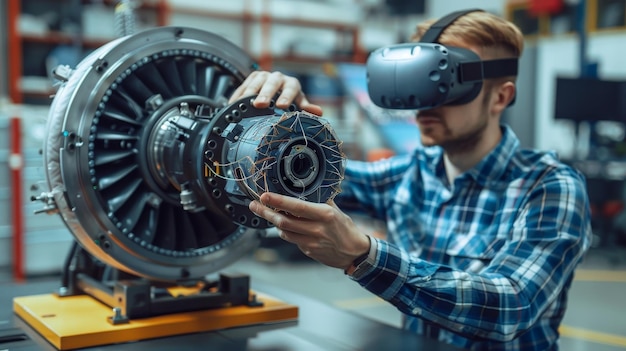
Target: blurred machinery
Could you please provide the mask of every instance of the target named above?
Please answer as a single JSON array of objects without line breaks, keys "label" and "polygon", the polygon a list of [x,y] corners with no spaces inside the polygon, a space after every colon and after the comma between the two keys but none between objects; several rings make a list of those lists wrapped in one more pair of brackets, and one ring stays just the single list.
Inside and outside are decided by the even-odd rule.
[{"label": "blurred machinery", "polygon": [[[344,160],[340,142],[327,121],[297,109],[295,105],[286,110],[277,109],[273,103],[266,109],[255,108],[250,97],[228,104],[228,97],[257,65],[246,53],[221,37],[191,28],[160,27],[117,39],[94,51],[75,68],[59,65],[53,74],[62,82],[51,105],[43,151],[48,189],[35,198],[44,204],[41,212],[60,215],[77,242],[67,259],[61,288],[52,300],[57,301],[86,294],[112,308],[111,324],[125,323],[129,319],[226,306],[255,306],[261,304],[249,290],[249,276],[221,274],[216,281],[206,277],[224,268],[258,245],[271,224],[248,211],[248,203],[265,190],[323,203],[337,194],[343,174]],[[17,298],[15,307],[18,314],[33,324],[45,323],[36,316],[46,313],[33,308],[31,299]],[[191,293],[171,293],[180,287],[191,288]],[[264,319],[286,318],[269,314]]]},{"label": "blurred machinery", "polygon": [[574,123],[578,141],[575,155],[568,162],[585,174],[592,213],[592,226],[596,235],[595,246],[608,247],[623,245],[626,241],[626,224],[624,180],[626,176],[626,124],[626,106],[623,102],[626,95],[626,81],[601,79],[593,77],[557,77],[554,118],[569,120]]}]

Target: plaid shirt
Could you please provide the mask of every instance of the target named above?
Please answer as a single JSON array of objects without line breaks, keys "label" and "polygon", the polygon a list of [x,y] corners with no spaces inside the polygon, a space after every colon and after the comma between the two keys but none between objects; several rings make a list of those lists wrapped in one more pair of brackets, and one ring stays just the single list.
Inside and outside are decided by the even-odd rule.
[{"label": "plaid shirt", "polygon": [[482,161],[449,184],[444,170],[442,149],[438,147],[418,148],[413,154],[370,163],[351,161],[347,165],[341,193],[334,201],[346,211],[359,209],[387,223],[387,242],[372,238],[373,248],[362,275],[352,278],[365,288],[397,307],[404,315],[403,328],[422,334],[426,334],[460,347],[475,350],[557,350],[558,328],[562,320],[574,271],[590,244],[590,214],[584,178],[579,172],[559,162],[553,154],[520,149],[517,137],[504,125],[502,141]]}]

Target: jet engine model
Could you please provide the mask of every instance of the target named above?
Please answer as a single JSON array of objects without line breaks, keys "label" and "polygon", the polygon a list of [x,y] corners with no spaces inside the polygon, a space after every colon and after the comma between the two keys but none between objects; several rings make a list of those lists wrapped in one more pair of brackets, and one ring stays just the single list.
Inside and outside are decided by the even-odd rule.
[{"label": "jet engine model", "polygon": [[340,143],[327,121],[297,109],[295,105],[284,111],[272,105],[265,109],[254,108],[252,96],[229,104],[228,97],[257,66],[247,53],[219,36],[191,28],[160,27],[115,40],[94,51],[75,68],[60,66],[53,72],[62,83],[52,102],[43,152],[49,189],[37,198],[46,204],[45,212],[59,213],[82,248],[98,260],[121,271],[153,281],[176,282],[200,279],[227,266],[258,245],[270,224],[248,210],[248,203],[265,190],[323,203],[337,194],[343,174],[344,160]]}]

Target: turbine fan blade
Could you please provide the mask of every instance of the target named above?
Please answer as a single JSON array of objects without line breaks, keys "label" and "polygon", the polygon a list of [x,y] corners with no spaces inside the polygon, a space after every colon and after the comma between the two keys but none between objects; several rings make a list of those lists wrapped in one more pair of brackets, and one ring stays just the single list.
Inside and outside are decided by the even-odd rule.
[{"label": "turbine fan blade", "polygon": [[196,73],[196,61],[192,59],[182,59],[178,61],[178,69],[181,75],[180,78],[183,84],[183,87],[185,91],[185,94],[193,95],[197,94],[197,90],[196,81],[197,80]]},{"label": "turbine fan blade", "polygon": [[180,74],[177,67],[175,61],[171,58],[160,60],[157,64],[158,69],[166,84],[170,87],[172,92],[175,96],[179,96],[184,95],[184,91],[182,83],[180,79]]},{"label": "turbine fan blade", "polygon": [[120,182],[131,173],[139,167],[135,164],[131,164],[113,171],[105,170],[104,171],[105,174],[100,176],[98,183],[99,188],[103,190],[108,188],[111,186]]},{"label": "turbine fan blade", "polygon": [[227,97],[226,94],[228,90],[232,87],[232,83],[233,79],[231,76],[227,75],[223,75],[218,78],[218,79],[216,88],[212,97],[213,99],[217,100],[221,97]]},{"label": "turbine fan blade", "polygon": [[139,187],[143,181],[139,178],[138,178],[126,184],[122,184],[118,183],[113,186],[110,191],[102,191],[107,194],[111,193],[107,201],[109,209],[111,212],[115,213],[129,200],[132,195]]},{"label": "turbine fan blade", "polygon": [[204,96],[206,97],[210,97],[211,86],[215,73],[215,67],[208,66],[199,70],[199,74],[197,75],[197,79],[198,95]]},{"label": "turbine fan blade", "polygon": [[107,108],[103,114],[103,118],[110,119],[117,121],[126,123],[135,126],[141,126],[142,124],[136,120],[132,118],[113,108]]},{"label": "turbine fan blade", "polygon": [[121,220],[126,227],[127,230],[132,231],[138,224],[141,216],[145,209],[146,209],[147,199],[148,198],[145,192],[139,191],[132,195],[132,200],[127,202],[120,210],[117,217]]},{"label": "turbine fan blade", "polygon": [[153,91],[140,80],[137,75],[132,74],[128,76],[122,83],[124,88],[128,95],[132,97],[133,101],[140,103],[140,107],[141,106],[145,105],[145,101],[149,99],[149,98],[157,93]]},{"label": "turbine fan blade", "polygon": [[157,246],[169,250],[176,250],[176,245],[177,227],[176,229],[177,218],[181,209],[176,208],[169,204],[162,204],[159,216],[159,223],[157,227],[157,231],[153,243]]},{"label": "turbine fan blade", "polygon": [[190,249],[194,249],[198,248],[198,244],[196,238],[196,234],[190,218],[189,213],[185,212],[179,218],[179,222],[180,226],[177,233],[177,241],[176,246],[178,250],[185,251]]},{"label": "turbine fan blade", "polygon": [[135,101],[124,91],[123,87],[118,87],[111,96],[111,103],[117,108],[125,114],[129,116],[135,116],[134,120],[141,121],[143,118],[143,108]]},{"label": "turbine fan blade", "polygon": [[[138,219],[136,224],[133,230],[134,234],[149,244],[153,244],[157,231],[157,226],[159,219],[159,212],[161,211],[161,207],[162,201],[156,204],[149,202],[147,202],[142,213],[142,216]],[[146,199],[156,195],[150,192],[146,194]]]},{"label": "turbine fan blade", "polygon": [[102,150],[95,154],[94,160],[95,162],[95,166],[100,166],[106,164],[114,163],[118,161],[121,161],[128,157],[136,155],[136,150],[119,151]]},{"label": "turbine fan blade", "polygon": [[149,86],[157,93],[161,94],[164,99],[169,99],[175,96],[167,83],[157,67],[154,62],[149,63],[151,64],[146,64],[136,71],[136,72],[140,79],[146,83]]},{"label": "turbine fan blade", "polygon": [[200,247],[208,246],[216,243],[223,239],[222,235],[224,232],[231,233],[235,228],[231,221],[224,221],[220,227],[222,229],[220,233],[210,219],[214,219],[215,214],[210,214],[206,212],[199,213],[189,214],[195,229],[196,239]]},{"label": "turbine fan blade", "polygon": [[212,97],[216,94],[214,94],[215,87],[214,89],[216,79],[219,75],[218,70],[214,67],[207,67],[206,72],[206,78],[205,83],[207,90],[207,95],[208,97]]},{"label": "turbine fan blade", "polygon": [[100,140],[122,141],[123,140],[138,140],[138,136],[134,135],[125,134],[114,131],[98,131],[97,135],[96,133],[96,138]]}]

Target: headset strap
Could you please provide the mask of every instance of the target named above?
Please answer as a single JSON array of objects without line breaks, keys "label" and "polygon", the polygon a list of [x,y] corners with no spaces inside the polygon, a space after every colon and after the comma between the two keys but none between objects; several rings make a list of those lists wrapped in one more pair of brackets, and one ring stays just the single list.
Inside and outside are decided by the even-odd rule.
[{"label": "headset strap", "polygon": [[459,79],[460,83],[463,83],[475,81],[481,81],[484,79],[495,78],[509,76],[516,76],[518,72],[518,58],[505,58],[503,59],[498,59],[482,61],[464,62],[459,64]]},{"label": "headset strap", "polygon": [[421,39],[420,42],[429,43],[438,43],[439,38],[442,32],[458,18],[463,16],[469,13],[478,11],[483,12],[483,10],[479,9],[469,9],[453,12],[443,17],[430,26],[426,32]]},{"label": "headset strap", "polygon": [[[518,71],[518,58],[501,59],[460,63],[459,68],[460,82],[482,81],[484,79],[494,78],[508,76],[516,76]],[[439,38],[443,31],[457,19],[471,12],[484,12],[480,9],[468,9],[450,13],[432,24],[422,37],[420,42],[427,43],[438,43]]]}]

